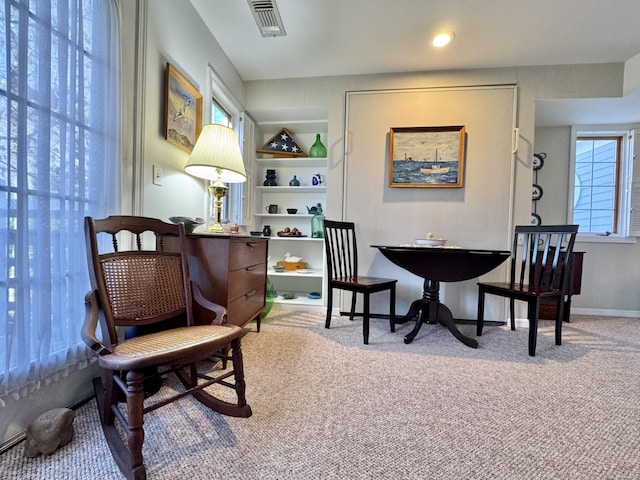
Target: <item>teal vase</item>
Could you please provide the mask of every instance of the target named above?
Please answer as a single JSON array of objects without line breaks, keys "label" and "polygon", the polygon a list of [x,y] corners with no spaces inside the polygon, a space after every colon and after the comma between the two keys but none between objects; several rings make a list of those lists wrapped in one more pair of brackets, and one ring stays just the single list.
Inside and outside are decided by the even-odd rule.
[{"label": "teal vase", "polygon": [[320,134],[316,134],[316,141],[312,146],[309,151],[309,156],[313,158],[324,158],[327,156],[327,152],[326,148],[322,143],[320,138]]},{"label": "teal vase", "polygon": [[273,306],[274,300],[277,295],[277,293],[270,278],[267,275],[266,291],[265,306],[261,313],[261,319],[264,319],[268,315],[271,310]]}]

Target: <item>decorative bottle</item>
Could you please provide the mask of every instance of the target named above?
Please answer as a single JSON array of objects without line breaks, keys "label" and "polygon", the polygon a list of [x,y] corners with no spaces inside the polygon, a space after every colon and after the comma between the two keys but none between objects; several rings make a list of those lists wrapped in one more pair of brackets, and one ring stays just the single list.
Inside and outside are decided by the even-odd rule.
[{"label": "decorative bottle", "polygon": [[324,158],[327,156],[327,152],[326,148],[321,141],[320,134],[316,134],[316,141],[312,146],[309,151],[309,156],[313,158]]},{"label": "decorative bottle", "polygon": [[323,229],[324,225],[324,220],[325,218],[323,214],[322,207],[319,202],[316,207],[316,211],[314,215],[311,220],[311,234],[312,238],[324,238],[324,233]]},{"label": "decorative bottle", "polygon": [[272,233],[270,225],[265,225],[263,229],[263,236],[267,236],[267,237],[271,236],[271,232]]},{"label": "decorative bottle", "polygon": [[289,185],[292,186],[300,186],[300,184],[299,180],[298,180],[296,175],[293,175],[293,178],[290,180]]}]

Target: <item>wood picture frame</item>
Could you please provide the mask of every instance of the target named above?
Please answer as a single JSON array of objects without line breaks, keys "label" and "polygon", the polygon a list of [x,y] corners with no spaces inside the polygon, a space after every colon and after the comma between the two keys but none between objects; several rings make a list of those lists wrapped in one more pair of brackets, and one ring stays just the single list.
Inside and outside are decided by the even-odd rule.
[{"label": "wood picture frame", "polygon": [[439,187],[450,188],[458,188],[463,187],[465,143],[465,126],[439,126],[435,127],[391,127],[389,137],[388,187],[429,188]]},{"label": "wood picture frame", "polygon": [[167,62],[165,73],[165,104],[164,137],[167,141],[191,154],[202,128],[202,96],[194,86],[171,65]]}]

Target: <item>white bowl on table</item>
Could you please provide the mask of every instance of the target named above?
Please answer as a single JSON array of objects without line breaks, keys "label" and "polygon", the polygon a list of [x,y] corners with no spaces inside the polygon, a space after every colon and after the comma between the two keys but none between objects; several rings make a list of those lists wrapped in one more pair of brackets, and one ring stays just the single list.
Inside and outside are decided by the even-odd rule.
[{"label": "white bowl on table", "polygon": [[432,246],[444,246],[448,240],[444,239],[416,239],[415,242],[417,245]]}]

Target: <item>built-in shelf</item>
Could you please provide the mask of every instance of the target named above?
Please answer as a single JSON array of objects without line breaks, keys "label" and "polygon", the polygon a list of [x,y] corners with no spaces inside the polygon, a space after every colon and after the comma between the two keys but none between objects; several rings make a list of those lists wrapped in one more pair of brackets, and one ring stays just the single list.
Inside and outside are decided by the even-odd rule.
[{"label": "built-in shelf", "polygon": [[[293,292],[298,296],[294,299],[286,300],[279,296],[274,299],[274,303],[284,306],[305,306],[322,307],[324,300],[325,251],[323,238],[311,238],[311,222],[313,215],[306,210],[319,204],[326,208],[327,184],[317,185],[318,175],[327,177],[328,158],[302,157],[279,157],[260,153],[258,158],[254,158],[252,169],[254,176],[254,228],[261,231],[268,224],[272,233],[269,243],[269,257],[267,273],[277,293]],[[328,110],[323,107],[300,107],[284,108],[277,107],[253,110],[249,113],[256,123],[256,146],[260,147],[285,126],[299,145],[308,152],[320,133],[323,137],[325,146],[329,144],[327,140],[328,124]],[[302,258],[312,272],[304,274],[293,271],[275,272],[272,266],[283,259],[287,252]],[[296,228],[307,237],[278,237],[276,232]],[[276,170],[276,186],[265,186],[264,182],[269,169]],[[278,214],[267,214],[269,205],[278,205]],[[323,296],[319,299],[307,299],[309,292],[318,292]],[[297,214],[287,214],[287,208],[297,208]],[[288,185],[295,178],[299,181],[299,186]]]},{"label": "built-in shelf", "polygon": [[285,299],[280,295],[274,298],[274,303],[286,305],[300,305],[323,306],[323,302],[322,298],[318,299],[309,299],[304,292],[295,292],[298,296],[293,299]]},{"label": "built-in shelf", "polygon": [[[314,216],[311,214],[306,213],[286,214],[288,213],[280,214],[258,213],[254,215],[257,217],[263,217],[282,218],[286,217],[287,218],[311,218]],[[276,238],[280,238],[282,237],[278,237]]]},{"label": "built-in shelf", "polygon": [[303,237],[285,237],[273,236],[269,238],[272,241],[285,241],[306,242],[310,242],[308,241],[317,242],[323,242],[325,238]]},{"label": "built-in shelf", "polygon": [[265,165],[271,167],[322,167],[327,165],[327,158],[296,157],[293,158],[257,158],[255,162],[259,165]]},{"label": "built-in shelf", "polygon": [[267,272],[269,276],[282,277],[323,277],[323,270],[312,270],[308,273],[298,273],[295,271],[289,271],[277,272],[273,270],[272,266],[270,266]]},{"label": "built-in shelf", "polygon": [[326,186],[257,186],[256,190],[263,192],[282,193],[326,193]]}]

